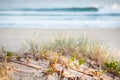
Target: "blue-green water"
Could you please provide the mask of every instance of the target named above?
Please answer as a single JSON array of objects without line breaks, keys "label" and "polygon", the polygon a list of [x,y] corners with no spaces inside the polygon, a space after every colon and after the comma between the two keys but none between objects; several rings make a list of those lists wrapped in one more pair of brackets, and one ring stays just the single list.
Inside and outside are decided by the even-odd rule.
[{"label": "blue-green water", "polygon": [[48,28],[59,28],[57,27],[64,28],[95,28],[99,28],[103,27],[108,28],[113,28],[120,27],[120,9],[102,8],[87,7],[85,8],[36,8],[25,8],[3,9],[1,7],[0,12],[0,27],[25,27],[29,28],[33,27]]}]

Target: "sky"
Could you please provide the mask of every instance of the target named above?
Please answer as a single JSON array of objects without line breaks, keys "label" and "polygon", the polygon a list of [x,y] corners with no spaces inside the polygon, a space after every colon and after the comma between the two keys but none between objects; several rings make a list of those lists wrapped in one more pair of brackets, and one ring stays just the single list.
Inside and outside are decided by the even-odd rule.
[{"label": "sky", "polygon": [[107,6],[118,5],[119,7],[120,3],[120,0],[0,0],[0,8],[48,8],[63,7],[90,7],[88,6],[92,7],[90,6],[95,7]]}]

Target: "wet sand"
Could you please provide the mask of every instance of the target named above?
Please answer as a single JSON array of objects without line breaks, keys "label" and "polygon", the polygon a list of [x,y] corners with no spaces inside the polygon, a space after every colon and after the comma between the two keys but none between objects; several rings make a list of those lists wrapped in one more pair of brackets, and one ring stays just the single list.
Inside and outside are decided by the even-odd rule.
[{"label": "wet sand", "polygon": [[78,29],[80,28],[72,29],[57,29],[53,28],[55,29],[39,28],[0,28],[0,47],[3,46],[7,48],[8,50],[17,51],[21,50],[22,46],[22,42],[25,36],[26,37],[33,35],[35,32],[35,34],[39,34],[41,36],[41,40],[45,38],[51,37],[52,36],[56,36],[61,33],[68,35],[70,35],[76,37],[84,35],[89,37],[89,38],[98,40],[102,41],[107,44],[111,47],[111,49],[119,51],[120,49],[120,28],[99,28],[101,29],[97,28],[82,28]]}]

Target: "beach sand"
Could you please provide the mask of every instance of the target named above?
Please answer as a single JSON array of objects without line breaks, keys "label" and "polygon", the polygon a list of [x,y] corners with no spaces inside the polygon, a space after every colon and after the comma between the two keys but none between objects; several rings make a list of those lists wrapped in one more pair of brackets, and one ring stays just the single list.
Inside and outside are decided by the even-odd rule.
[{"label": "beach sand", "polygon": [[1,48],[3,46],[7,48],[8,50],[17,51],[21,50],[22,46],[23,40],[25,37],[28,37],[34,34],[39,34],[41,38],[41,40],[43,39],[47,39],[49,37],[53,36],[57,36],[57,35],[62,33],[63,35],[65,34],[66,36],[69,35],[76,37],[84,35],[92,39],[95,39],[105,43],[106,44],[108,44],[112,50],[120,52],[120,28],[99,28],[101,29],[97,28],[79,28],[69,29],[71,28],[67,29],[61,29],[57,28],[59,29],[55,28],[57,29],[53,28],[55,29],[51,28],[53,29],[49,28],[51,29],[43,28],[0,28],[0,44]]},{"label": "beach sand", "polygon": [[[120,28],[108,29],[103,28],[100,29],[96,28],[92,29],[92,28],[87,29],[83,28],[77,29],[52,29],[28,28],[0,28],[0,47],[4,46],[8,50],[15,51],[21,51],[22,45],[22,43],[23,39],[27,38],[35,34],[36,35],[38,35],[39,33],[40,40],[46,40],[44,39],[50,40],[48,39],[54,36],[58,36],[57,37],[61,34],[66,37],[71,36],[75,38],[80,37],[78,36],[83,36],[83,35],[88,37],[89,38],[93,40],[98,40],[104,43],[109,45],[111,50],[113,50],[114,53],[117,58],[120,59],[120,42],[119,44],[120,38],[119,36],[120,32]],[[29,78],[38,77],[39,79],[39,76],[41,80],[43,80],[44,77],[41,78],[42,73],[43,75],[42,71],[47,70],[47,67],[44,67],[47,65],[44,65],[43,64],[47,64],[48,67],[49,62],[47,59],[46,61],[41,59],[41,61],[39,60],[38,62],[31,59],[28,64],[28,65],[36,67],[41,69],[39,70],[32,69],[24,65],[21,65],[14,62],[12,62],[8,65],[11,65],[13,69],[14,67],[15,73],[8,74],[11,75],[13,79],[19,79],[20,75],[21,75],[25,78],[22,80],[25,80]],[[83,74],[74,70],[70,69],[65,69],[66,76],[78,76],[82,75],[83,77]],[[83,64],[79,67],[81,71],[85,71],[83,72],[87,73],[91,74],[89,73],[94,72],[96,71],[93,69],[88,69],[88,64]],[[94,79],[92,78],[97,78],[97,76],[95,74],[94,77],[90,77],[90,76],[84,74],[84,77],[81,78],[86,78],[90,80]],[[48,80],[55,79],[57,80],[54,74],[52,75],[48,75]],[[105,76],[107,75],[102,74],[102,78],[103,77],[107,80],[111,80],[113,79],[109,76]],[[61,68],[60,64],[57,64],[56,67],[57,70],[61,70]],[[60,60],[67,61],[66,55],[65,57]],[[87,71],[85,70],[89,70],[87,72],[84,72]],[[71,73],[72,71],[72,75],[70,75]],[[43,65],[43,66],[40,65],[42,64]],[[73,65],[72,68],[74,67]],[[24,64],[24,61],[23,62]],[[24,69],[26,70],[23,70]]]}]

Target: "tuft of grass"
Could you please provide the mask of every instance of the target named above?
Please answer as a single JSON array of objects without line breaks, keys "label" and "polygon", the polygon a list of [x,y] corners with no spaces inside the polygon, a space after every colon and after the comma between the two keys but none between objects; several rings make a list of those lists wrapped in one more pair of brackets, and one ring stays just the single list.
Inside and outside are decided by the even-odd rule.
[{"label": "tuft of grass", "polygon": [[73,38],[62,38],[60,39],[56,39],[54,43],[53,44],[54,48],[53,46],[53,50],[59,52],[59,53],[62,52],[64,54],[72,54],[75,48],[75,44],[76,46],[75,41]]},{"label": "tuft of grass", "polygon": [[4,61],[6,62],[9,61],[7,62],[11,61],[12,57],[14,54],[13,52],[5,50],[4,47],[2,47],[0,52],[0,56],[3,62]]},{"label": "tuft of grass", "polygon": [[23,42],[23,51],[24,53],[29,52],[29,53],[34,55],[39,52],[39,42],[40,44],[39,40],[40,42],[40,38],[39,34],[35,35],[37,34],[32,34],[34,35],[30,36],[29,37],[24,39]]},{"label": "tuft of grass", "polygon": [[90,46],[89,50],[89,54],[88,55],[90,58],[91,59],[97,63],[99,67],[103,67],[104,66],[104,62],[108,60],[110,56],[110,51],[109,53],[108,47],[97,41],[94,41]]},{"label": "tuft of grass", "polygon": [[88,52],[89,46],[89,39],[87,37],[83,36],[77,39],[77,43],[78,49],[76,49],[80,52],[78,53],[81,54],[85,56]]}]

